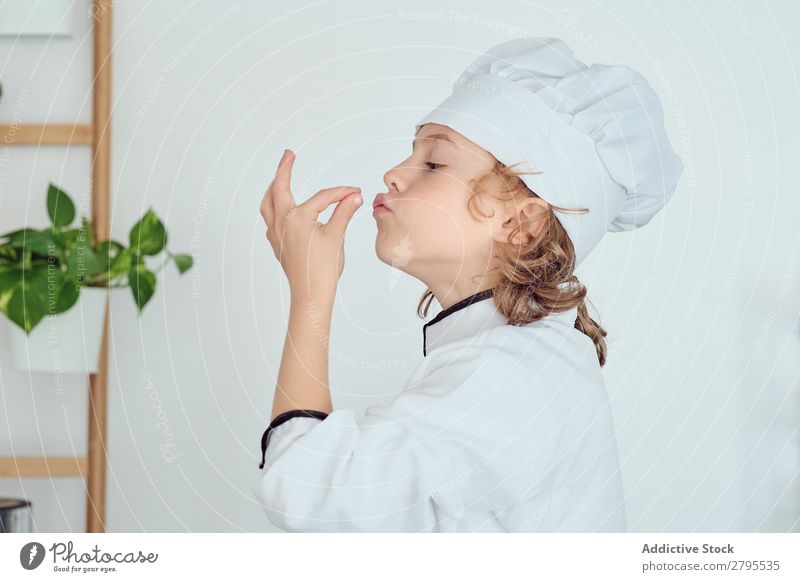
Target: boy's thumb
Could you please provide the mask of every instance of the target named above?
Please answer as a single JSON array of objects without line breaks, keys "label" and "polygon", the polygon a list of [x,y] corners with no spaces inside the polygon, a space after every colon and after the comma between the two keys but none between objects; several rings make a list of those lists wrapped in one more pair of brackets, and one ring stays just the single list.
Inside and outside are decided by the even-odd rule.
[{"label": "boy's thumb", "polygon": [[337,204],[327,225],[330,230],[339,236],[344,237],[345,232],[352,217],[362,204],[363,200],[360,193],[350,195],[343,199]]}]

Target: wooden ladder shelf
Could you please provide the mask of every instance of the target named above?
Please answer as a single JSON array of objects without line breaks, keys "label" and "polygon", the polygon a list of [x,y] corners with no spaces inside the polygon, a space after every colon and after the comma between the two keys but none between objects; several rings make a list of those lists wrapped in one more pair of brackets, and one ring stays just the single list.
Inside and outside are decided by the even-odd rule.
[{"label": "wooden ladder shelf", "polygon": [[[93,44],[94,48],[93,109],[91,125],[0,125],[0,136],[4,143],[22,146],[61,145],[92,145],[92,223],[97,241],[110,240],[110,125],[111,103],[112,0],[93,0]],[[47,456],[41,457],[0,457],[0,477],[15,477],[19,478],[42,477],[53,478],[80,477],[84,479],[87,493],[86,528],[87,533],[105,532],[106,449],[108,332],[109,307],[107,303],[98,371],[89,376],[88,452],[86,456],[76,457]]]}]

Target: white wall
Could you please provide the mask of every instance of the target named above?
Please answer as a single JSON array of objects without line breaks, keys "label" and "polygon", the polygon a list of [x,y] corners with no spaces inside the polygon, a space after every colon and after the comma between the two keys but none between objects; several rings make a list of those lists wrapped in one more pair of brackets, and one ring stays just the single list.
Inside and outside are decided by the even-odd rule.
[{"label": "white wall", "polygon": [[[170,249],[195,254],[195,267],[181,278],[172,267],[161,274],[156,294],[140,320],[127,293],[114,297],[110,360],[107,516],[109,531],[267,531],[271,529],[250,490],[260,457],[260,437],[267,424],[285,331],[289,289],[266,241],[258,206],[284,147],[296,150],[295,199],[303,200],[324,186],[360,184],[368,203],[382,189],[382,173],[408,154],[414,122],[447,95],[453,79],[478,53],[503,40],[523,35],[563,37],[586,62],[618,60],[643,72],[664,100],[668,129],[687,167],[679,190],[666,209],[644,230],[609,236],[580,269],[612,349],[605,373],[617,423],[631,528],[638,531],[799,531],[798,422],[800,227],[796,161],[800,156],[797,60],[800,42],[790,25],[799,16],[793,2],[615,3],[613,10],[584,2],[437,2],[430,19],[410,19],[408,12],[432,9],[430,3],[205,2],[117,2],[114,8],[112,234],[125,240],[130,227],[151,204],[168,225]],[[330,375],[335,407],[358,407],[392,398],[421,357],[422,323],[413,313],[424,286],[379,262],[374,253],[375,222],[366,203],[355,217],[347,238],[347,261],[333,320]],[[91,47],[89,1],[79,0],[75,9],[75,35],[70,39],[0,38],[0,123],[90,122]],[[87,381],[72,376],[59,391],[50,377],[11,369],[5,318],[0,323],[0,455],[83,454],[86,446]],[[87,148],[0,149],[0,232],[47,223],[43,192],[51,180],[78,198],[88,191],[90,158]],[[83,531],[86,499],[79,479],[0,479],[0,494],[31,498],[38,531]],[[178,455],[171,463],[161,451]]]}]

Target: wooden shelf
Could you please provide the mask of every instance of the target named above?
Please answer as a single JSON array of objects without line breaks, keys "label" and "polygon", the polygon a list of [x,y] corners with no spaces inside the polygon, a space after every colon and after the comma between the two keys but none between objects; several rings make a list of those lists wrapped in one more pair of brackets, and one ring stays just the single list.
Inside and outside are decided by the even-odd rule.
[{"label": "wooden shelf", "polygon": [[13,144],[18,145],[93,145],[94,134],[92,125],[69,125],[49,124],[47,125],[0,125],[0,140],[7,145]]},{"label": "wooden shelf", "polygon": [[35,477],[82,477],[86,475],[87,462],[86,457],[54,456],[41,457],[0,457],[0,477],[28,478]]},{"label": "wooden shelf", "polygon": [[[92,223],[97,241],[105,241],[110,239],[110,166],[112,11],[114,0],[92,0],[93,32],[93,44],[92,123],[73,125],[0,125],[0,138],[5,145],[29,146],[66,145],[90,145],[92,149]],[[86,533],[105,532],[106,486],[106,459],[109,308],[107,303],[105,312],[99,366],[97,373],[89,374],[88,407],[88,448],[86,456],[74,457],[0,457],[0,477],[24,478],[29,477],[84,477],[87,494],[86,521]]]}]

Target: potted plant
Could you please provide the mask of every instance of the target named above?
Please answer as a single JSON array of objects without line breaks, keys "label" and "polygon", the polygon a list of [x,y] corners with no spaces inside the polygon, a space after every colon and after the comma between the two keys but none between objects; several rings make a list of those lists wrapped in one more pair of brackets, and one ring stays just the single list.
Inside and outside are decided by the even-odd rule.
[{"label": "potted plant", "polygon": [[[106,304],[110,290],[129,286],[139,314],[152,297],[156,286],[156,274],[172,260],[181,274],[190,269],[193,261],[190,254],[174,254],[166,249],[167,231],[151,207],[129,232],[129,248],[116,240],[96,241],[91,221],[82,216],[79,226],[72,226],[76,214],[75,206],[69,196],[55,184],[49,184],[46,200],[51,226],[41,230],[26,228],[0,235],[0,309],[12,323],[10,327],[14,363],[19,369],[58,372],[96,372]],[[165,261],[154,272],[146,265],[145,258],[166,252]]]}]

